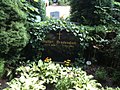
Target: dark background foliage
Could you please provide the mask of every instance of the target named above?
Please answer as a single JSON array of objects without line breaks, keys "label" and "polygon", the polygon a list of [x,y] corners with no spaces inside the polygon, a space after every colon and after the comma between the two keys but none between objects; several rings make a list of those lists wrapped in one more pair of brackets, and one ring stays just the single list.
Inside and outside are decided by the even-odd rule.
[{"label": "dark background foliage", "polygon": [[[120,12],[119,10],[117,11],[116,12],[116,7],[113,0],[85,0],[87,1],[81,0],[71,0],[71,21],[74,22],[80,23],[86,25],[97,25],[102,24],[115,23],[119,21],[119,20],[115,18],[116,15],[115,14],[119,12]],[[117,17],[120,17],[118,14]]]},{"label": "dark background foliage", "polygon": [[[70,4],[70,0],[56,0],[57,2],[55,4],[63,6],[69,5]],[[52,5],[54,4],[53,0],[49,0],[49,4]]]}]

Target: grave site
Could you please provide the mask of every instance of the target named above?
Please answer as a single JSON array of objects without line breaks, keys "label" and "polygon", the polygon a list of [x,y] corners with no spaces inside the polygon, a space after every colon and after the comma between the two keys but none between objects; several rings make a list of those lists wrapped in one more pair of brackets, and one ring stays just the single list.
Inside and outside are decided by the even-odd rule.
[{"label": "grave site", "polygon": [[0,3],[0,90],[120,90],[120,0],[58,0],[1,0]]}]

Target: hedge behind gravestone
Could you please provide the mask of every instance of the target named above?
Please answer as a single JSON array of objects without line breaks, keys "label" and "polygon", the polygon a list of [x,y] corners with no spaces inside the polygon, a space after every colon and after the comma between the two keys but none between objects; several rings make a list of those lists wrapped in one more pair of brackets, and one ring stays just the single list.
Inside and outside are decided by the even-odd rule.
[{"label": "hedge behind gravestone", "polygon": [[25,25],[26,23],[26,17],[27,17],[25,13],[21,10],[22,4],[19,0],[2,0],[0,3],[0,28],[1,26],[0,31],[0,58],[4,58],[6,60],[11,61],[11,60],[15,61],[19,55],[20,51],[25,47],[27,43],[29,38],[28,37],[28,36]]},{"label": "hedge behind gravestone", "polygon": [[[57,0],[57,4],[62,6],[66,6],[70,4],[70,0]],[[49,4],[52,5],[54,0],[49,0]]]},{"label": "hedge behind gravestone", "polygon": [[[110,10],[113,6],[113,0],[85,0],[87,1],[81,0],[71,0],[71,4],[70,2],[71,8],[71,21],[73,22],[77,22],[83,24],[92,25],[96,25],[101,24],[105,21],[103,20],[106,20],[110,18],[109,16],[110,12],[109,8]],[[104,9],[103,8],[103,7],[107,7],[108,10]],[[103,10],[102,12],[101,10],[102,10]],[[100,14],[100,10],[101,12]],[[96,7],[97,6],[99,7]]]},{"label": "hedge behind gravestone", "polygon": [[[35,12],[34,10],[31,12],[37,16],[40,16],[41,17],[39,21],[42,21],[46,19],[46,9],[45,4],[43,0],[29,0],[28,3],[32,5],[35,9],[37,9],[38,12]],[[33,13],[33,11],[34,11],[34,12]]]}]

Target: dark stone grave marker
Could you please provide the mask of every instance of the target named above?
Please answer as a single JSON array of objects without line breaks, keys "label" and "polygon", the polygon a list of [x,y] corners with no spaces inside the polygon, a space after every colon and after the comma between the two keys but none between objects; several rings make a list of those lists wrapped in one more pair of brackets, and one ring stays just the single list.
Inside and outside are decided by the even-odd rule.
[{"label": "dark stone grave marker", "polygon": [[42,57],[42,59],[46,59],[44,58],[49,57],[53,59],[51,60],[59,61],[61,62],[65,60],[69,59],[73,61],[76,59],[74,58],[77,58],[79,50],[79,40],[72,32],[68,32],[65,30],[59,31],[60,30],[56,31],[51,31],[46,35],[45,40],[41,43],[43,43],[44,51]]}]

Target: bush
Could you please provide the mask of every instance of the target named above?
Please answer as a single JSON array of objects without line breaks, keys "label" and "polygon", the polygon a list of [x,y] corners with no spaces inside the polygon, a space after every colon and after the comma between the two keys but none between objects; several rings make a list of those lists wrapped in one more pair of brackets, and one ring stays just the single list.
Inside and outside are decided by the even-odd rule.
[{"label": "bush", "polygon": [[0,57],[0,79],[3,77],[5,69],[4,64],[5,63],[4,59],[1,59]]},{"label": "bush", "polygon": [[119,86],[120,86],[119,82],[120,78],[120,71],[119,70],[115,70],[112,75],[112,79],[114,83],[115,84]]},{"label": "bush", "polygon": [[71,21],[74,22],[80,23],[86,25],[96,25],[103,24],[114,23],[114,24],[118,23],[118,19],[114,17],[117,16],[114,14],[118,14],[120,11],[116,9],[118,8],[114,7],[114,3],[113,0],[91,0],[93,1],[88,0],[84,1],[85,0],[71,0],[71,4],[70,2],[71,8]]},{"label": "bush", "polygon": [[1,20],[0,25],[1,25],[0,32],[0,57],[5,58],[5,60],[9,60],[8,61],[15,56],[19,56],[20,52],[26,45],[29,39],[28,33],[27,33],[26,29],[25,25],[26,27],[26,17],[27,17],[25,13],[23,12],[21,8],[22,8],[22,3],[20,1],[12,0],[2,0],[0,3],[0,10],[1,8],[0,15],[0,22]]},{"label": "bush", "polygon": [[[32,10],[30,10],[30,14],[29,14],[32,17],[35,16],[34,19],[36,19],[37,21],[40,22],[40,21],[46,20],[46,7],[45,7],[45,4],[43,0],[30,0],[30,1],[26,2],[26,4],[29,4],[29,6],[28,6],[29,8],[34,8]],[[31,14],[33,14],[32,16]],[[38,21],[37,19],[39,19]],[[36,18],[39,17],[39,18]],[[36,16],[38,16],[36,17]],[[31,6],[30,6],[31,5]]]},{"label": "bush", "polygon": [[[65,6],[70,4],[70,0],[57,0],[58,2],[57,1],[58,5]],[[53,4],[53,0],[49,0],[49,4],[52,5]]]},{"label": "bush", "polygon": [[118,39],[119,35],[119,23],[117,26],[117,24],[115,25],[111,24],[113,25],[108,25],[104,26],[102,25],[91,27],[87,27],[86,30],[88,33],[86,33],[85,43],[87,44],[86,48],[84,52],[84,55],[85,59],[89,61],[90,60],[94,63],[98,62],[97,63],[97,64],[107,66],[119,68],[119,55],[120,57],[119,52],[119,37]]},{"label": "bush", "polygon": [[120,88],[119,87],[115,88],[107,87],[104,89],[102,90],[120,90]]},{"label": "bush", "polygon": [[97,80],[102,81],[106,80],[107,76],[107,71],[103,68],[99,68],[95,71],[95,75],[97,79]]},{"label": "bush", "polygon": [[101,86],[101,85],[94,80],[93,81],[92,76],[85,75],[87,74],[79,68],[78,69],[70,67],[65,67],[58,65],[60,64],[56,64],[49,62],[50,63],[45,63],[40,60],[39,61],[37,64],[33,63],[30,65],[24,66],[26,67],[22,66],[16,70],[21,74],[20,78],[16,78],[9,82],[8,83],[10,87],[9,87],[3,90],[8,90],[13,89],[11,90],[18,89],[25,89],[30,90],[30,89],[48,90],[47,86],[51,85],[51,87],[55,87],[50,90],[67,90],[71,89],[78,90],[94,90],[92,89],[99,90]]}]

